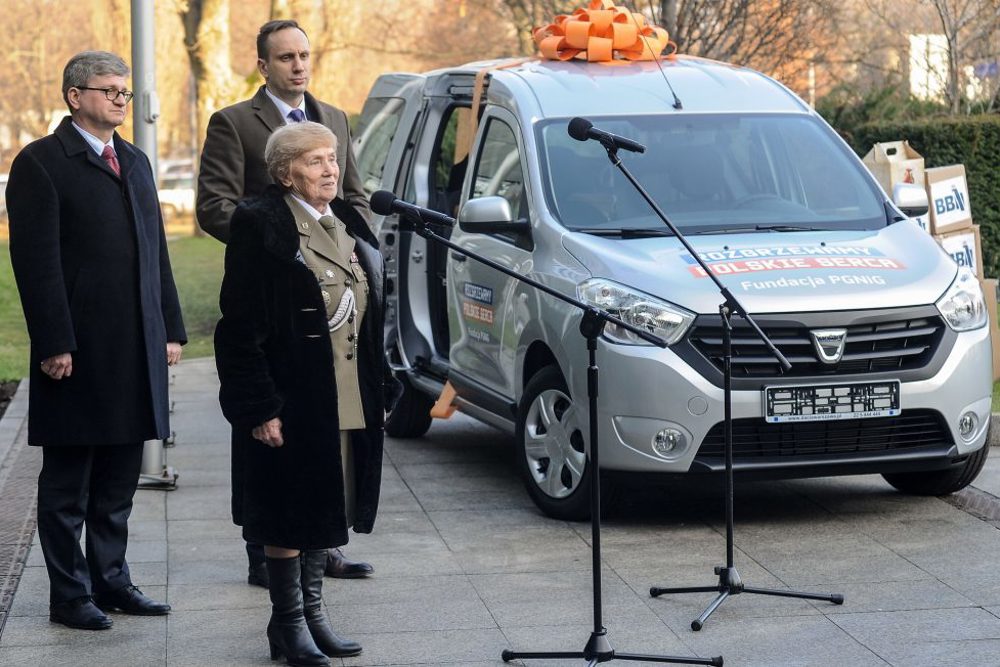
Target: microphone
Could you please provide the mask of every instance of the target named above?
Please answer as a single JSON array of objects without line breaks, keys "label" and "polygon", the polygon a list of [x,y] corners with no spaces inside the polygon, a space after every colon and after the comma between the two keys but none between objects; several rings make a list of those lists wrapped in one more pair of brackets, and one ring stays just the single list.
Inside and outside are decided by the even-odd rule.
[{"label": "microphone", "polygon": [[568,129],[569,136],[581,142],[590,139],[598,140],[606,149],[622,149],[643,154],[646,149],[643,145],[630,139],[595,128],[589,120],[581,117],[575,117],[569,122]]},{"label": "microphone", "polygon": [[409,203],[396,197],[391,191],[380,190],[373,193],[370,199],[370,206],[373,213],[385,216],[394,213],[411,220],[418,220],[425,224],[437,224],[447,226],[453,226],[455,222],[454,218],[438,212]]}]

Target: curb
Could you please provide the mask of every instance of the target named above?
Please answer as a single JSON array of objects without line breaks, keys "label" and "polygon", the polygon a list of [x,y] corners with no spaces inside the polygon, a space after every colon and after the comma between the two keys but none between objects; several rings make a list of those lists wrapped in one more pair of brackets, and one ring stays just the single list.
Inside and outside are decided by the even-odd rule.
[{"label": "curb", "polygon": [[[3,631],[27,558],[35,528],[33,478],[24,476],[26,469],[40,465],[40,461],[20,455],[26,446],[27,405],[28,401],[27,380],[21,380],[0,422],[0,637]],[[21,483],[26,479],[32,481],[27,486]]]}]

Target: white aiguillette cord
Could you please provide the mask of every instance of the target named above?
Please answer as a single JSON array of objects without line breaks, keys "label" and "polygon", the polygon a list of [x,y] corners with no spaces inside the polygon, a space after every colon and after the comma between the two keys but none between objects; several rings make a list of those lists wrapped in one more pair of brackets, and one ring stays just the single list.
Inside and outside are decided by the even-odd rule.
[{"label": "white aiguillette cord", "polygon": [[356,315],[355,295],[351,288],[347,288],[344,293],[334,313],[328,320],[328,327],[330,332],[334,332],[344,325],[348,320],[350,315]]}]

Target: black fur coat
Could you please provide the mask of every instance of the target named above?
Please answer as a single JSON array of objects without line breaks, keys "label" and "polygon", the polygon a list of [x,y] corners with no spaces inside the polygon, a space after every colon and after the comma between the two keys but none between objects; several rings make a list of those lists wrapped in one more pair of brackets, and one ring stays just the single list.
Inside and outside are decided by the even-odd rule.
[{"label": "black fur coat", "polygon": [[[242,202],[233,215],[220,300],[222,315],[215,332],[216,361],[221,383],[220,401],[224,415],[233,427],[233,515],[248,542],[300,549],[320,549],[348,543],[345,514],[333,356],[320,288],[312,272],[296,258],[299,242],[294,220],[280,189],[272,185],[263,196]],[[382,460],[384,412],[395,382],[388,374],[383,339],[385,299],[383,261],[377,242],[363,217],[339,198],[330,204],[334,214],[343,220],[356,242],[355,251],[370,283],[370,298],[358,340],[359,375],[366,429],[351,431],[357,487],[356,532],[366,533],[372,530],[378,506]],[[253,438],[250,430],[276,416],[283,421],[284,447],[272,448]]]}]

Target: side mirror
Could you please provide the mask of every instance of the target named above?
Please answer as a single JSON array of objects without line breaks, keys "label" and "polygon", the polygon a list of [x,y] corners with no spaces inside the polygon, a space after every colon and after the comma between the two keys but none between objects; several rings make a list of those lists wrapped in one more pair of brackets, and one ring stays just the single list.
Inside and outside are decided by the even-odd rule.
[{"label": "side mirror", "polygon": [[893,186],[893,202],[904,214],[911,218],[926,215],[929,209],[929,203],[927,193],[925,189],[919,185],[900,183]]},{"label": "side mirror", "polygon": [[462,208],[458,217],[459,226],[464,232],[473,233],[497,233],[520,234],[528,232],[531,226],[524,220],[515,220],[508,201],[502,196],[489,196],[469,200]]}]

